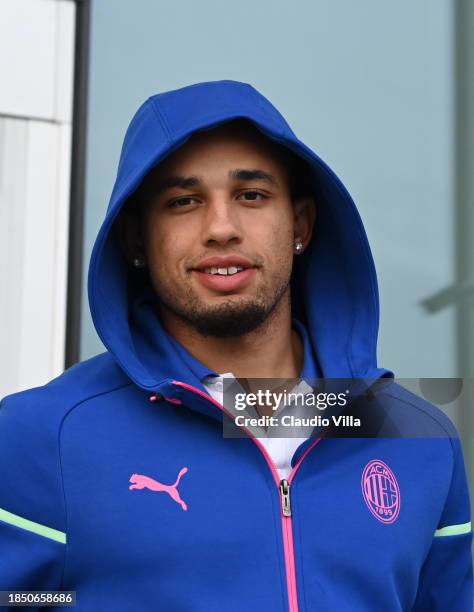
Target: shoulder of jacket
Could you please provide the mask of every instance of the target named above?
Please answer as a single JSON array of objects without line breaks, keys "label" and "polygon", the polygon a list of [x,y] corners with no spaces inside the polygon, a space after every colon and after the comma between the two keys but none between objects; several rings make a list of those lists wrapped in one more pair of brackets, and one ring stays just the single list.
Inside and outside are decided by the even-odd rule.
[{"label": "shoulder of jacket", "polygon": [[457,429],[450,417],[439,407],[394,381],[381,389],[377,394],[378,401],[383,401],[384,408],[388,409],[390,416],[394,421],[396,425],[402,428],[402,434],[405,429],[413,435],[421,437],[459,438]]},{"label": "shoulder of jacket", "polygon": [[60,375],[44,385],[13,393],[3,398],[0,403],[0,414],[7,412],[22,424],[28,423],[32,425],[41,423],[41,428],[45,433],[50,429],[56,430],[69,410],[91,398],[117,390],[129,385],[133,384],[107,351],[91,358],[78,363],[66,370]]},{"label": "shoulder of jacket", "polygon": [[66,534],[66,515],[62,476],[60,445],[59,441],[63,420],[75,407],[98,395],[112,392],[133,384],[107,352],[73,366],[56,378],[44,385],[8,395],[0,402],[0,506],[0,510],[16,519],[25,518],[41,526],[49,526]]}]

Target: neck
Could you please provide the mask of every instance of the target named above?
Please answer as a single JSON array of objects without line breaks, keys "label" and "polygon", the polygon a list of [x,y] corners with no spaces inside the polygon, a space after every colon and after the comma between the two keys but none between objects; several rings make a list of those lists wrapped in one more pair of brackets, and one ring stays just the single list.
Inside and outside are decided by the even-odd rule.
[{"label": "neck", "polygon": [[161,308],[160,313],[162,323],[168,333],[178,340],[188,351],[202,363],[220,374],[230,372],[237,378],[297,378],[303,366],[304,354],[302,340],[297,332],[291,327],[291,306],[289,292],[282,299],[271,314],[260,327],[249,333],[238,337],[218,338],[199,334],[194,327],[182,320],[167,309]]}]

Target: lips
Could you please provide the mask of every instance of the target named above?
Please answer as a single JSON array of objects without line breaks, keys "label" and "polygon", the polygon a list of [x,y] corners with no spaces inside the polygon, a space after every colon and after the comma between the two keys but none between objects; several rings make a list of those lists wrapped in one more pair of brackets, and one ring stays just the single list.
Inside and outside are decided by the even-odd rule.
[{"label": "lips", "polygon": [[227,255],[229,256],[215,257],[210,257],[203,260],[196,266],[192,270],[202,271],[211,268],[221,268],[238,267],[246,269],[255,267],[252,261],[244,257],[235,255]]},{"label": "lips", "polygon": [[[231,293],[244,288],[256,274],[256,266],[247,258],[240,256],[229,255],[224,257],[212,257],[202,260],[192,271],[199,283],[205,287],[218,292]],[[222,274],[217,272],[220,270],[228,272]]]},{"label": "lips", "polygon": [[199,283],[205,287],[220,292],[231,293],[244,288],[256,274],[256,267],[251,267],[230,275],[213,274],[199,271],[200,270],[193,270],[193,273],[196,277]]}]

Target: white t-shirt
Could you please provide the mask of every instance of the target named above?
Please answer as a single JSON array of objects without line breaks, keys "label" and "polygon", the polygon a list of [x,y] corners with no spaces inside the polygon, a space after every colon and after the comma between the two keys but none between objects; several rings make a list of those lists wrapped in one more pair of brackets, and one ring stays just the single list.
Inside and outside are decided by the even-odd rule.
[{"label": "white t-shirt", "polygon": [[[292,428],[293,435],[297,433],[300,437],[289,437],[289,427],[280,425],[268,428],[267,433],[271,433],[272,437],[268,437],[262,429],[258,437],[260,442],[264,445],[274,464],[281,479],[287,479],[292,470],[291,461],[296,450],[311,434],[313,426]],[[211,396],[222,405],[223,401],[223,378],[235,378],[232,373],[226,373],[217,377],[210,376],[203,380],[203,384]],[[273,412],[274,416],[279,416],[283,410],[287,414],[303,416],[302,407],[290,405],[281,405],[278,409]],[[311,387],[303,381],[292,390],[292,393],[304,393],[312,391]],[[282,437],[274,437],[280,430]],[[258,416],[258,413],[254,411],[253,416]],[[250,412],[250,407],[246,412]]]}]

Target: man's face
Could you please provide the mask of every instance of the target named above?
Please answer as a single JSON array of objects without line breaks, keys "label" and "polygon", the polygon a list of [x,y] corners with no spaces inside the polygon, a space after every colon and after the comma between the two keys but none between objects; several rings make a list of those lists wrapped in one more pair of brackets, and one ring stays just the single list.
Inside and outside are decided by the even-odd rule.
[{"label": "man's face", "polygon": [[289,284],[292,267],[295,237],[299,236],[295,222],[296,211],[290,197],[287,171],[264,138],[245,127],[222,126],[213,130],[196,134],[181,148],[161,163],[151,176],[153,197],[147,202],[142,215],[142,236],[152,284],[160,300],[161,307],[190,324],[202,334],[220,337],[239,336],[258,328],[285,298],[289,301]]}]

